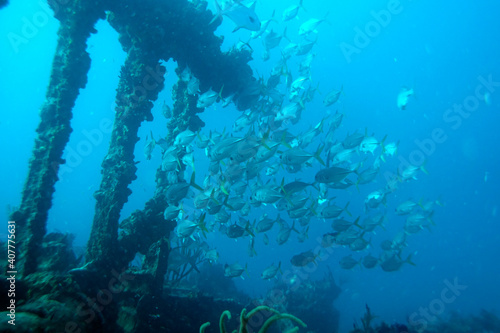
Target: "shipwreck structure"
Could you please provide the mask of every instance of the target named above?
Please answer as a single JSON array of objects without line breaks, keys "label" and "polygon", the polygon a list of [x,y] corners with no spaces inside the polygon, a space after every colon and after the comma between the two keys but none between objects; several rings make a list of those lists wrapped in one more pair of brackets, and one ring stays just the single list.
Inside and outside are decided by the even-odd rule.
[{"label": "shipwreck structure", "polygon": [[[248,100],[248,86],[256,82],[248,63],[252,56],[248,50],[234,49],[228,52],[221,52],[222,38],[213,34],[222,19],[214,20],[204,1],[170,0],[166,1],[138,0],[117,1],[113,0],[67,1],[49,0],[55,18],[60,21],[57,47],[54,57],[45,101],[41,108],[39,124],[20,205],[9,217],[18,224],[17,244],[19,257],[16,264],[25,290],[32,297],[45,295],[49,290],[38,287],[40,283],[63,287],[53,298],[52,308],[39,303],[44,309],[44,316],[54,316],[57,311],[67,321],[84,325],[83,330],[99,331],[106,323],[108,331],[126,331],[138,326],[122,320],[154,307],[161,292],[166,271],[169,251],[168,237],[176,222],[164,220],[162,213],[168,204],[163,194],[168,182],[165,172],[159,168],[156,175],[157,189],[143,209],[136,211],[119,225],[120,211],[131,193],[128,186],[137,177],[133,151],[138,140],[138,130],[143,121],[153,121],[151,109],[164,85],[165,68],[160,63],[172,59],[177,62],[179,74],[187,65],[200,82],[200,90],[223,90],[223,96],[231,96],[238,109],[244,109]],[[105,18],[119,34],[119,40],[127,56],[121,70],[116,96],[115,115],[109,148],[102,164],[102,180],[99,188],[94,194],[96,201],[95,214],[85,257],[85,265],[71,270],[72,278],[48,276],[46,269],[56,271],[68,263],[52,259],[67,252],[71,245],[71,239],[63,235],[46,235],[46,225],[60,166],[65,164],[62,156],[71,134],[72,111],[80,90],[85,88],[91,61],[86,49],[89,36],[97,32],[94,28],[97,21]],[[186,129],[196,131],[205,125],[196,114],[204,110],[196,107],[198,96],[188,94],[186,83],[180,80],[173,88],[174,105],[167,142],[171,144],[177,134]],[[111,290],[117,299],[134,288],[141,290],[143,297],[132,307],[125,306],[118,301],[86,317],[73,310],[92,295],[101,297],[104,290]],[[138,252],[146,256],[139,272],[126,270]],[[65,320],[61,319],[48,326],[54,331],[64,331]],[[140,325],[151,328],[148,319]],[[133,315],[122,312],[133,308]],[[27,322],[35,318],[21,317]],[[70,258],[69,262],[76,262],[76,258]],[[62,311],[63,307],[74,311]]]},{"label": "shipwreck structure", "polygon": [[[119,40],[127,55],[121,70],[116,99],[115,116],[109,150],[102,164],[102,179],[100,187],[94,195],[97,202],[90,240],[88,246],[86,260],[94,269],[108,268],[114,265],[125,267],[134,257],[136,252],[155,252],[157,257],[161,257],[161,235],[168,235],[171,226],[158,215],[167,207],[162,195],[166,180],[160,168],[157,174],[157,192],[142,211],[135,212],[122,226],[124,231],[118,236],[118,223],[120,211],[131,193],[128,186],[135,178],[134,146],[139,140],[137,133],[142,121],[153,121],[151,110],[159,92],[164,88],[163,79],[165,70],[160,61],[176,60],[179,71],[188,66],[201,83],[201,89],[220,89],[224,86],[224,95],[236,95],[233,99],[237,106],[246,85],[255,80],[247,63],[252,58],[248,51],[235,49],[225,53],[220,50],[222,39],[213,34],[221,20],[212,22],[213,14],[206,10],[207,2],[189,2],[185,0],[132,2],[98,1],[71,1],[64,5],[51,2],[56,18],[61,22],[58,34],[58,42],[45,102],[41,109],[41,117],[20,207],[12,216],[25,232],[22,236],[22,274],[28,275],[37,271],[37,254],[45,233],[47,217],[51,204],[59,166],[65,163],[62,154],[71,133],[72,109],[80,90],[85,88],[90,62],[86,42],[90,35],[96,32],[94,25],[100,19],[106,19],[119,34]],[[185,82],[179,81],[173,89],[174,106],[172,119],[168,126],[170,131],[166,141],[171,143],[178,133],[188,128],[193,131],[199,130],[204,124],[196,114],[204,110],[196,107],[197,95],[188,95]],[[151,237],[137,237],[138,230],[143,230]],[[148,219],[148,226],[144,229],[141,223]]]}]

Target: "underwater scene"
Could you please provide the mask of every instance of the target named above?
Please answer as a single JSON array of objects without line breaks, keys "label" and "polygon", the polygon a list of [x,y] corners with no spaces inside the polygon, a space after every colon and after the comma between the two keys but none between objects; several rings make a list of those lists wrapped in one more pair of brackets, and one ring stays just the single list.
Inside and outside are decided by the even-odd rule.
[{"label": "underwater scene", "polygon": [[500,332],[500,149],[500,43],[499,1],[360,0],[344,1],[308,0],[0,0],[0,172],[2,221],[0,231],[0,332],[65,332],[346,333]]}]

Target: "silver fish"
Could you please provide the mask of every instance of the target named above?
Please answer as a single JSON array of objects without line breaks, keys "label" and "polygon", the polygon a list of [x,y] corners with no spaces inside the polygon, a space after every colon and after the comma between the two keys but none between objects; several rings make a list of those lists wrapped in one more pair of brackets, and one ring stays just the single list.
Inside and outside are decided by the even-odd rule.
[{"label": "silver fish", "polygon": [[261,277],[263,279],[269,280],[274,278],[277,275],[278,271],[281,271],[281,262],[279,262],[278,266],[275,266],[274,263],[270,266],[268,267],[262,272]]},{"label": "silver fish", "polygon": [[213,21],[219,17],[225,16],[232,20],[236,25],[233,31],[234,32],[240,29],[245,29],[253,31],[259,31],[261,27],[261,23],[258,17],[255,12],[256,0],[249,8],[239,3],[234,3],[228,8],[222,9],[217,0],[215,2],[217,9],[217,15]]}]

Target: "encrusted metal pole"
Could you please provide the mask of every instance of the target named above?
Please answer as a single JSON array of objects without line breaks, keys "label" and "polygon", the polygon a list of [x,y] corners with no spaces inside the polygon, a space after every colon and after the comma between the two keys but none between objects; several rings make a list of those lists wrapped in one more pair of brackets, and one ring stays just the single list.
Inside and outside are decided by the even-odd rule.
[{"label": "encrusted metal pole", "polygon": [[19,256],[17,270],[26,275],[33,273],[37,268],[37,258],[40,246],[46,231],[47,214],[51,206],[55,183],[57,182],[59,166],[66,162],[61,158],[72,131],[70,124],[72,117],[72,110],[80,89],[84,88],[87,82],[87,73],[90,67],[91,60],[86,50],[86,42],[91,33],[95,33],[94,25],[98,19],[105,16],[102,2],[96,0],[91,4],[83,4],[78,1],[62,7],[54,8],[55,16],[61,22],[58,32],[58,42],[52,65],[52,69],[45,101],[40,110],[40,122],[37,129],[37,135],[29,165],[28,176],[24,186],[20,208],[11,215],[11,219],[15,220],[18,225],[18,232],[17,243]]},{"label": "encrusted metal pole", "polygon": [[139,141],[138,132],[141,122],[145,120],[152,121],[153,119],[151,112],[153,105],[152,101],[156,100],[159,92],[163,89],[165,68],[159,64],[159,59],[151,53],[133,45],[129,48],[125,63],[122,67],[119,84],[117,90],[115,119],[109,149],[107,154],[102,164],[102,179],[100,188],[94,195],[97,200],[94,219],[87,249],[87,261],[96,264],[101,268],[112,268],[120,252],[118,245],[118,224],[121,210],[132,191],[127,187],[136,177],[135,173],[137,169],[134,160],[134,145]]}]

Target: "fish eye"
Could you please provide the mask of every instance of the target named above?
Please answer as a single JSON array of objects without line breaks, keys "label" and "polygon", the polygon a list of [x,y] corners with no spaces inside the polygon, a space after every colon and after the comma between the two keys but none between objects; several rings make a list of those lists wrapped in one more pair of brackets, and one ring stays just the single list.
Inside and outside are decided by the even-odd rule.
[{"label": "fish eye", "polygon": [[253,24],[255,21],[256,20],[252,17],[249,17],[250,20]]}]

